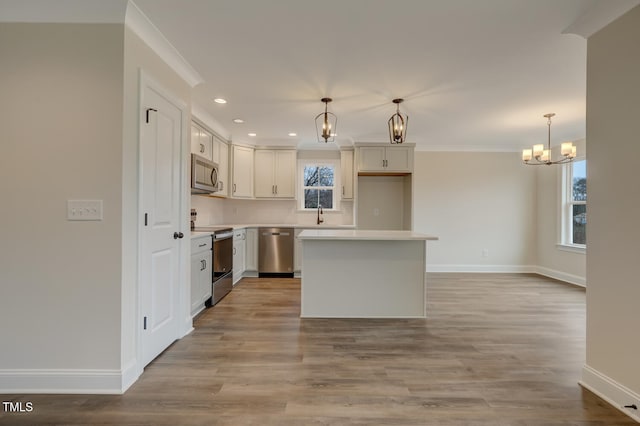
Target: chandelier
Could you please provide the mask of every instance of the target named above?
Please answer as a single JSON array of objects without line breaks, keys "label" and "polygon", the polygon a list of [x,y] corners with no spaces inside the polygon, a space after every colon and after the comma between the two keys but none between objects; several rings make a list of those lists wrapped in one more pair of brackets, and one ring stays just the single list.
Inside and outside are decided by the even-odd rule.
[{"label": "chandelier", "polygon": [[576,157],[577,149],[572,142],[565,142],[561,144],[561,154],[563,157],[555,161],[551,161],[550,131],[551,119],[556,113],[548,113],[543,116],[547,118],[548,134],[548,140],[546,150],[543,144],[535,144],[532,149],[524,149],[522,153],[522,159],[525,164],[530,165],[544,165],[561,164],[571,162]]},{"label": "chandelier", "polygon": [[327,106],[329,102],[333,102],[331,98],[326,97],[321,99],[321,102],[325,103],[325,111],[317,115],[315,119],[318,142],[334,142],[336,134],[337,118],[334,113],[328,112]]},{"label": "chandelier", "polygon": [[399,104],[403,102],[404,99],[398,98],[393,100],[393,101],[397,106],[396,114],[392,115],[388,122],[390,141],[391,144],[400,144],[404,142],[406,138],[406,132],[408,121],[408,117],[405,113],[404,117],[399,110]]}]

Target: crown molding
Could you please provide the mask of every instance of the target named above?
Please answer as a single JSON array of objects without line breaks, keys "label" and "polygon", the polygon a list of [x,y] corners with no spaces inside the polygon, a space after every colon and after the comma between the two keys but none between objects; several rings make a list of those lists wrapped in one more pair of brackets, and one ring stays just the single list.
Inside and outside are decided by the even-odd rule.
[{"label": "crown molding", "polygon": [[196,86],[204,81],[197,71],[187,62],[177,50],[139,8],[133,1],[128,1],[125,17],[125,25],[131,29],[136,34],[182,78],[192,87]]},{"label": "crown molding", "polygon": [[577,19],[562,32],[564,34],[575,34],[587,39],[594,34],[612,22],[626,13],[633,8],[640,4],[640,0],[617,0],[615,1],[609,1],[597,2],[585,13]]}]

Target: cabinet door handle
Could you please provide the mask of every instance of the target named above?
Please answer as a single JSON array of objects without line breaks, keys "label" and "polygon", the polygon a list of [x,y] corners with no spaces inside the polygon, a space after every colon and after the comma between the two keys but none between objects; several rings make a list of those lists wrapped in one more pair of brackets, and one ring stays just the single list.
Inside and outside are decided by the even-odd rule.
[{"label": "cabinet door handle", "polygon": [[206,260],[207,259],[203,260],[204,266],[203,265],[203,269],[204,271],[207,267],[207,263]]},{"label": "cabinet door handle", "polygon": [[200,146],[200,152],[203,153],[205,152],[205,148],[204,144],[201,143]]},{"label": "cabinet door handle", "polygon": [[236,255],[236,249],[234,246],[233,251],[233,255]]},{"label": "cabinet door handle", "polygon": [[275,193],[277,196],[278,193],[278,189],[276,184],[275,186]]},{"label": "cabinet door handle", "polygon": [[207,245],[207,243],[202,243],[201,245],[200,243],[198,247],[203,247]]},{"label": "cabinet door handle", "polygon": [[236,191],[236,185],[234,182],[233,187],[233,193],[237,192]]},{"label": "cabinet door handle", "polygon": [[342,186],[342,195],[346,194],[345,193],[345,188],[346,187]]}]

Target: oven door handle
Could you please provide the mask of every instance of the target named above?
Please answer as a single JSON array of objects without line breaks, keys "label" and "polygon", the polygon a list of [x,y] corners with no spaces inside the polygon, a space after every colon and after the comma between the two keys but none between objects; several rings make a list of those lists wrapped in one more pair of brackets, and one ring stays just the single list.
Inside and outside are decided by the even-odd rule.
[{"label": "oven door handle", "polygon": [[227,232],[229,233],[215,234],[214,235],[214,241],[219,241],[231,238],[233,237],[233,232]]}]

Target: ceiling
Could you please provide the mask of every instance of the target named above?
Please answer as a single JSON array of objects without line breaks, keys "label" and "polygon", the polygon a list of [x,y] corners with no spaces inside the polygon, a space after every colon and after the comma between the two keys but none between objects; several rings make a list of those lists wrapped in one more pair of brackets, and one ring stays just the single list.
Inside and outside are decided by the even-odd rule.
[{"label": "ceiling", "polygon": [[[586,38],[563,32],[594,11],[622,4],[626,12],[637,1],[623,0],[191,0],[133,0],[140,9],[205,81],[193,88],[193,103],[214,118],[233,140],[258,145],[288,145],[318,148],[314,117],[325,109],[321,97],[334,98],[328,109],[337,115],[337,144],[349,145],[355,142],[388,142],[387,120],[395,111],[394,98],[404,98],[401,111],[409,115],[407,142],[415,143],[418,150],[518,151],[534,143],[546,142],[547,132],[545,113],[556,112],[552,126],[552,144],[585,137],[586,71]],[[27,0],[39,8],[57,3],[56,14],[66,5],[76,5],[76,15],[82,11],[72,0],[51,2]],[[103,15],[117,12],[103,1],[92,4],[104,9]],[[27,4],[26,0],[0,0],[17,8]],[[217,97],[228,99],[225,106],[212,102]],[[234,124],[233,118],[243,118],[244,124]]]}]

